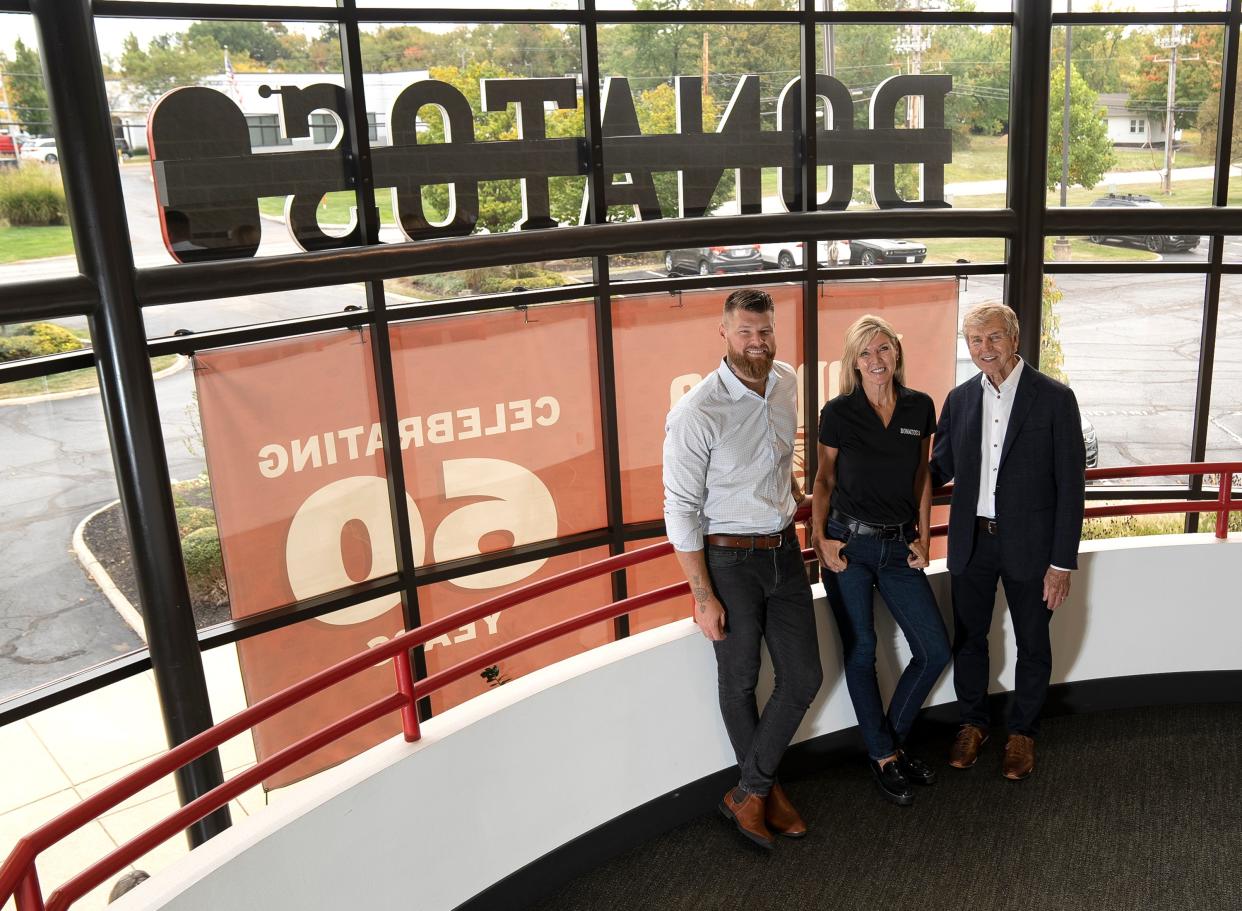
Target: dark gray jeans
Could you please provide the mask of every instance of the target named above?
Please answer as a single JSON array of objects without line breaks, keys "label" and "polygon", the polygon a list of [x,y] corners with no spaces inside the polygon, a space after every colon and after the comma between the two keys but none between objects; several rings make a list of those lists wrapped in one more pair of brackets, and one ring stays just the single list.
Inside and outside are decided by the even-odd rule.
[{"label": "dark gray jeans", "polygon": [[[780,760],[822,682],[813,603],[796,538],[777,549],[764,550],[706,547],[705,558],[713,587],[726,612],[726,638],[713,643],[717,660],[719,699],[724,723],[739,765],[741,788],[752,793],[766,796],[775,780]],[[760,644],[765,638],[775,673],[775,688],[760,716],[754,694],[760,667]]]}]

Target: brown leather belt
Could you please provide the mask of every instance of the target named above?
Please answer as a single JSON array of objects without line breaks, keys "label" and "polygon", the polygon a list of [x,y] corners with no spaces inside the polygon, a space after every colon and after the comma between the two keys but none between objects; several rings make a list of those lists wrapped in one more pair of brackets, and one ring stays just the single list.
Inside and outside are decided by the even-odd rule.
[{"label": "brown leather belt", "polygon": [[768,550],[779,548],[788,540],[795,536],[794,525],[790,524],[786,529],[781,532],[765,535],[736,535],[716,534],[706,535],[704,540],[707,545],[726,548]]},{"label": "brown leather belt", "polygon": [[999,533],[997,520],[988,518],[981,516],[977,516],[977,526],[980,532],[993,536]]}]

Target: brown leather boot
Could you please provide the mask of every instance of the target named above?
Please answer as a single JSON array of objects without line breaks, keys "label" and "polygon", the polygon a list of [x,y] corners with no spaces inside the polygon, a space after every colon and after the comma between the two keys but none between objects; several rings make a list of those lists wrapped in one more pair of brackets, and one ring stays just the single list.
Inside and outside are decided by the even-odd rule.
[{"label": "brown leather boot", "polygon": [[807,834],[807,827],[779,783],[774,783],[766,801],[766,825],[772,831],[788,838],[801,838]]},{"label": "brown leather boot", "polygon": [[728,790],[719,805],[720,812],[727,818],[734,821],[740,833],[761,847],[771,850],[775,846],[772,834],[765,824],[765,798],[743,790],[739,787]]},{"label": "brown leather boot", "polygon": [[1002,769],[1004,778],[1015,781],[1026,779],[1033,771],[1035,762],[1035,746],[1033,738],[1019,734],[1010,734],[1006,742]]},{"label": "brown leather boot", "polygon": [[964,723],[959,730],[950,752],[949,764],[955,768],[964,769],[972,767],[977,761],[979,750],[988,739],[988,732],[979,726]]}]

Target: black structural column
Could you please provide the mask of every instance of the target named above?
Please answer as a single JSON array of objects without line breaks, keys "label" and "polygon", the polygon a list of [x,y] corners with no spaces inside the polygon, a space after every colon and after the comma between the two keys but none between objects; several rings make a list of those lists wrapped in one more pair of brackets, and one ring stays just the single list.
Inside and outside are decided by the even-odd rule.
[{"label": "black structural column", "polygon": [[[608,256],[593,257],[593,281],[595,285],[595,322],[600,401],[601,431],[604,456],[606,513],[610,532],[610,556],[624,553],[621,478],[612,315],[612,283]],[[604,167],[604,140],[602,124],[601,74],[599,68],[597,14],[595,0],[579,0],[579,10],[585,15],[580,28],[580,42],[585,143],[584,152],[588,163],[586,223],[603,224],[607,222],[606,186],[612,181]],[[625,570],[612,573],[612,595],[615,602],[629,596]],[[629,614],[614,618],[614,637],[620,639],[629,635]]]},{"label": "black structural column", "polygon": [[[210,727],[213,723],[179,542],[167,462],[141,315],[135,299],[134,266],[98,48],[88,0],[31,0],[42,53],[43,66],[80,272],[97,285],[100,305],[88,318],[120,495],[133,552],[135,574],[144,612],[148,644],[169,744],[177,744]],[[183,805],[224,781],[218,753],[213,751],[177,773],[177,790]],[[193,846],[224,830],[231,821],[225,807],[187,830]]]},{"label": "black structural column", "polygon": [[[1191,461],[1205,461],[1209,422],[1220,295],[1222,280],[1221,268],[1224,254],[1224,235],[1216,234],[1211,237],[1209,253],[1210,270],[1205,291],[1190,457]],[[1239,64],[1239,30],[1242,25],[1242,0],[1232,0],[1226,32],[1218,113],[1218,129],[1212,205],[1227,208],[1233,135],[1240,126],[1233,121],[1237,91],[1236,82]],[[1186,513],[1184,529],[1188,534],[1199,531],[1199,513]],[[1195,498],[1203,489],[1203,475],[1190,477],[1190,497]]]},{"label": "black structural column", "polygon": [[1022,329],[1019,354],[1030,363],[1038,364],[1041,332],[1045,197],[1047,165],[1047,121],[1051,32],[1051,4],[1045,0],[1013,0],[1014,23],[1011,39],[1011,68],[1008,205],[1017,215],[1017,235],[1008,242],[1008,264],[1005,282],[1005,299],[1016,312]]}]

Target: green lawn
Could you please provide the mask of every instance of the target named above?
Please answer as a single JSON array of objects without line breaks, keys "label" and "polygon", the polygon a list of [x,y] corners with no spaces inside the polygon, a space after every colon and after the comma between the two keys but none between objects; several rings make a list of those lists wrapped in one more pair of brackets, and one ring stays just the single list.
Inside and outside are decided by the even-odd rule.
[{"label": "green lawn", "polygon": [[[0,385],[0,400],[29,396],[80,390],[98,387],[97,373],[93,367],[55,374],[48,376],[16,381]],[[176,359],[177,355],[163,355],[151,359],[152,373],[167,369]]]},{"label": "green lawn", "polygon": [[[318,218],[321,225],[344,225],[350,223],[351,211],[355,204],[355,195],[351,190],[326,194],[319,204]],[[259,200],[260,209],[263,214],[281,218],[284,218],[286,197],[266,197]],[[390,193],[384,191],[377,194],[377,203],[382,224],[395,225]],[[432,218],[437,220],[440,216],[425,201],[425,207]]]},{"label": "green lawn", "polygon": [[5,263],[73,254],[74,250],[71,229],[67,226],[33,227],[18,227],[2,226],[0,230],[0,263]]}]

